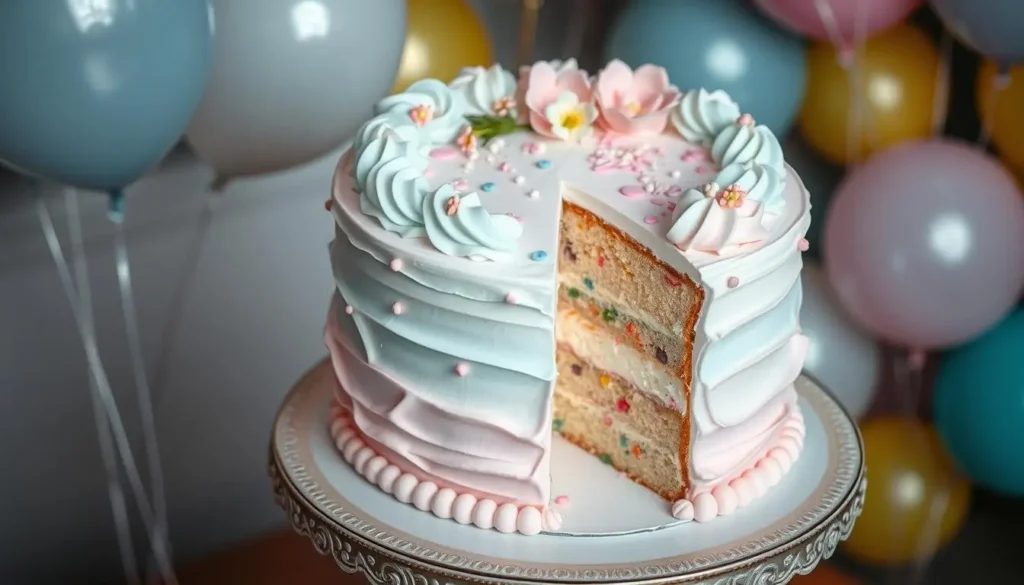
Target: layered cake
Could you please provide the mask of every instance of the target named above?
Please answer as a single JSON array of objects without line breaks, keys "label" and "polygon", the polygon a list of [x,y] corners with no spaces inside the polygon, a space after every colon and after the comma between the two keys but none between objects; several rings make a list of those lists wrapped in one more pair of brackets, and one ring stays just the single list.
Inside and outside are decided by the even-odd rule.
[{"label": "layered cake", "polygon": [[705,523],[752,501],[778,482],[799,455],[805,433],[794,386],[808,345],[799,328],[801,254],[809,221],[809,195],[785,160],[777,139],[721,91],[677,90],[659,66],[630,67],[616,60],[592,77],[570,62],[539,62],[514,75],[498,66],[467,70],[451,83],[427,79],[381,101],[338,165],[328,206],[338,226],[329,252],[337,285],[324,334],[339,384],[331,431],[344,457],[361,475],[401,501],[460,523],[526,534],[558,529],[563,518],[549,488],[553,434],[558,434],[664,498],[666,515]]}]

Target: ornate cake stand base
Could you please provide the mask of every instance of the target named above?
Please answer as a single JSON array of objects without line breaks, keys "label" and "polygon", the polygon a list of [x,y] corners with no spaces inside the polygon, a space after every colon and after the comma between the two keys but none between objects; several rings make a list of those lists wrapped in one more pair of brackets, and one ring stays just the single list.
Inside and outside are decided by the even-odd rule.
[{"label": "ornate cake stand base", "polygon": [[[372,584],[525,583],[646,583],[784,584],[797,574],[807,574],[848,536],[862,507],[866,488],[861,442],[855,425],[833,399],[809,378],[801,377],[796,384],[807,428],[804,453],[779,485],[752,505],[704,524],[667,522],[662,529],[594,536],[567,534],[516,535],[483,530],[434,517],[397,501],[360,477],[337,452],[329,433],[328,417],[336,383],[331,367],[325,361],[308,372],[289,393],[275,422],[270,453],[270,470],[277,502],[286,510],[296,531],[309,536],[319,553],[332,556],[342,571],[361,574]],[[593,457],[572,457],[561,467],[579,466],[578,473],[591,474],[600,463]],[[615,507],[607,505],[605,513],[615,515]]]}]

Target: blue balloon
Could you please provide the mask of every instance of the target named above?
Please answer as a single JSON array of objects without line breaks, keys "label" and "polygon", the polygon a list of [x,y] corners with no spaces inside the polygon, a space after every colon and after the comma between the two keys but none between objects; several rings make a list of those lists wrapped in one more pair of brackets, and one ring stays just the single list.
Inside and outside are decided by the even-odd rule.
[{"label": "blue balloon", "polygon": [[46,0],[3,0],[0,4],[0,81],[0,161],[19,171],[83,188],[110,191],[125,187],[158,162],[179,139],[202,96],[211,63],[213,15],[206,0],[109,0],[105,2],[73,2]]},{"label": "blue balloon", "polygon": [[940,365],[934,393],[934,415],[936,428],[953,457],[970,478],[979,484],[1008,495],[1024,496],[1024,408],[1024,309],[1018,309],[994,328],[976,340],[949,353]]},{"label": "blue balloon", "polygon": [[699,88],[724,90],[760,123],[765,125],[781,136],[790,128],[802,102],[805,89],[805,49],[802,41],[774,26],[752,10],[745,0],[631,0],[612,28],[606,51],[607,58],[618,58],[635,67],[649,62],[666,68],[673,83],[683,90]]},{"label": "blue balloon", "polygon": [[1021,24],[1021,10],[1024,6],[1019,0],[932,0],[932,4],[936,12],[947,28],[951,30],[960,40],[980,53],[993,59],[1002,66],[1007,67],[1024,62],[1024,28]]}]

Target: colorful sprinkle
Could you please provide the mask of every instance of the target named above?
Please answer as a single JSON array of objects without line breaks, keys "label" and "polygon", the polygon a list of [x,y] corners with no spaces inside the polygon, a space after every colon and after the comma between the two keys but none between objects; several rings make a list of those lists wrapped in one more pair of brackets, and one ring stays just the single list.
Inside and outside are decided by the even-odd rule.
[{"label": "colorful sprinkle", "polygon": [[458,150],[451,146],[446,145],[444,146],[440,146],[432,149],[429,154],[430,158],[441,160],[445,160],[454,158],[460,154]]},{"label": "colorful sprinkle", "polygon": [[625,447],[629,446],[629,441],[628,437],[624,434],[621,434],[619,440],[620,446]]},{"label": "colorful sprinkle", "polygon": [[540,169],[546,169],[550,168],[551,164],[552,163],[548,160],[544,159],[545,160],[540,160],[536,162],[536,167]]},{"label": "colorful sprinkle", "polygon": [[681,174],[682,173],[678,170],[672,170],[669,174],[670,178],[676,179],[680,178]]},{"label": "colorful sprinkle", "polygon": [[396,272],[400,271],[403,267],[404,263],[401,259],[395,258],[390,262],[389,266],[392,271]]},{"label": "colorful sprinkle", "polygon": [[560,495],[554,498],[554,504],[561,506],[565,506],[569,505],[570,501],[569,497],[565,495]]},{"label": "colorful sprinkle", "polygon": [[610,455],[602,453],[598,457],[601,462],[607,465],[611,465],[612,463],[612,459]]},{"label": "colorful sprinkle", "polygon": [[452,181],[451,185],[453,189],[461,191],[466,189],[469,183],[463,178],[459,178]]},{"label": "colorful sprinkle", "polygon": [[459,362],[455,367],[455,372],[458,376],[463,377],[467,375],[469,371],[469,367],[467,363]]},{"label": "colorful sprinkle", "polygon": [[560,419],[553,419],[552,424],[552,428],[556,431],[561,431],[564,426],[564,420]]},{"label": "colorful sprinkle", "polygon": [[528,197],[532,199],[537,199],[540,197],[540,193],[538,190],[534,189],[528,192]]},{"label": "colorful sprinkle", "polygon": [[531,142],[527,142],[522,145],[521,149],[524,153],[529,154],[541,154],[544,150],[544,145],[539,143]]},{"label": "colorful sprinkle", "polygon": [[638,198],[644,196],[646,192],[643,187],[638,186],[634,185],[628,185],[630,186],[625,186],[619,189],[620,194],[628,198]]},{"label": "colorful sprinkle", "polygon": [[659,206],[664,206],[666,202],[664,199],[657,198],[653,198],[650,202],[652,205]]},{"label": "colorful sprinkle", "polygon": [[649,216],[644,217],[644,222],[647,224],[655,224],[659,221],[658,217],[649,215]]},{"label": "colorful sprinkle", "polygon": [[599,378],[599,382],[602,388],[607,388],[610,384],[610,380],[611,382],[610,376],[606,374],[602,374]]},{"label": "colorful sprinkle", "polygon": [[602,311],[602,317],[605,321],[609,322],[614,321],[618,316],[618,311],[614,308],[607,308]]},{"label": "colorful sprinkle", "polygon": [[507,162],[503,162],[498,166],[498,170],[502,172],[509,172],[512,168],[510,164],[506,161]]},{"label": "colorful sprinkle", "polygon": [[392,306],[392,313],[396,315],[400,315],[404,313],[405,309],[404,305],[400,302],[395,302]]},{"label": "colorful sprinkle", "polygon": [[592,279],[586,276],[583,280],[584,285],[590,290],[594,290],[594,283]]},{"label": "colorful sprinkle", "polygon": [[354,312],[354,308],[350,305],[346,305],[345,308],[345,312],[350,315]]},{"label": "colorful sprinkle", "polygon": [[481,189],[485,192],[490,192],[494,191],[496,185],[492,182],[486,182],[481,185]]},{"label": "colorful sprinkle", "polygon": [[571,366],[571,370],[573,374],[578,376],[582,374],[582,366],[579,364],[572,364]]},{"label": "colorful sprinkle", "polygon": [[517,304],[519,299],[518,298],[516,294],[512,292],[509,292],[505,297],[505,302],[509,304]]},{"label": "colorful sprinkle", "polygon": [[658,361],[663,364],[667,364],[668,358],[666,351],[660,347],[657,347],[655,353]]},{"label": "colorful sprinkle", "polygon": [[805,238],[801,238],[798,242],[797,246],[799,251],[804,252],[808,251],[810,246],[809,241]]},{"label": "colorful sprinkle", "polygon": [[619,398],[616,402],[616,409],[620,412],[624,413],[628,413],[630,409],[630,405],[628,401],[624,398]]},{"label": "colorful sprinkle", "polygon": [[521,176],[522,175],[518,175],[513,178],[513,182],[518,185],[521,185],[525,183],[525,177]]},{"label": "colorful sprinkle", "polygon": [[606,415],[602,418],[602,423],[606,426],[611,427],[613,423],[613,419],[610,416]]},{"label": "colorful sprinkle", "polygon": [[577,298],[581,295],[578,289],[573,287],[573,288],[568,288],[567,293],[570,298]]},{"label": "colorful sprinkle", "polygon": [[642,449],[639,444],[634,444],[631,449],[631,452],[635,458],[640,458],[643,452]]},{"label": "colorful sprinkle", "polygon": [[730,288],[736,288],[739,284],[739,280],[736,276],[732,276],[728,278],[727,282],[727,286]]},{"label": "colorful sprinkle", "polygon": [[529,258],[534,261],[538,261],[538,262],[546,260],[548,256],[547,252],[542,250],[538,250],[531,253]]},{"label": "colorful sprinkle", "polygon": [[570,243],[566,243],[563,248],[563,255],[571,261],[576,261],[577,257]]},{"label": "colorful sprinkle", "polygon": [[605,257],[599,253],[597,261],[598,267],[603,268],[605,264]]}]

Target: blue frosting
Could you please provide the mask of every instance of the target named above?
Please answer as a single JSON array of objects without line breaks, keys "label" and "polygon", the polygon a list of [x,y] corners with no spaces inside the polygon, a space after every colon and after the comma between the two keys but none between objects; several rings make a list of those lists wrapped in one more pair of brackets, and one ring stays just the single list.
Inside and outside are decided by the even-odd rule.
[{"label": "blue frosting", "polygon": [[509,253],[514,250],[518,239],[522,234],[522,226],[516,219],[505,215],[492,215],[483,208],[476,193],[461,195],[448,183],[440,187],[424,201],[423,217],[428,238],[438,250],[448,255],[495,260],[508,257]]}]

